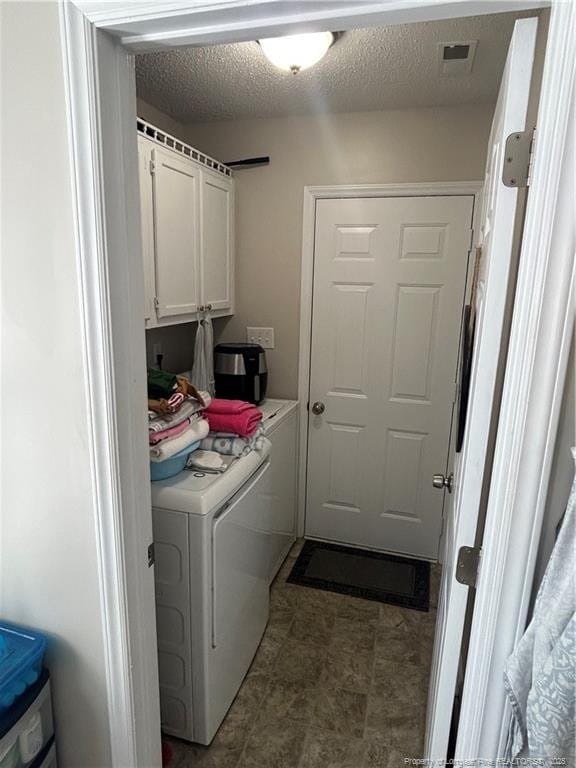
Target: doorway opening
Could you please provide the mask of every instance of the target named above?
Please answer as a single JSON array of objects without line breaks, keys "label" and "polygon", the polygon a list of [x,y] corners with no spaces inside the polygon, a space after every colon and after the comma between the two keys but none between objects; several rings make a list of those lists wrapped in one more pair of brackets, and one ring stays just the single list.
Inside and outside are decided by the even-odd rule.
[{"label": "doorway opening", "polygon": [[[351,114],[362,126],[353,137],[341,136],[351,115],[337,106],[343,90],[348,98],[352,88],[336,87],[348,54],[355,56],[367,36],[377,51],[388,38],[398,46],[406,36],[429,35],[428,49],[437,55],[443,40],[455,37],[449,21],[418,27],[352,30],[340,40],[335,70],[319,70],[306,80],[273,81],[292,97],[292,111],[270,87],[265,106],[259,106],[261,83],[237,100],[229,61],[247,63],[260,54],[255,42],[146,55],[136,61],[140,119],[170,134],[173,147],[152,149],[154,170],[179,140],[216,167],[236,157],[242,164],[234,175],[235,227],[226,225],[236,251],[233,263],[229,240],[213,273],[226,298],[215,315],[216,341],[242,342],[251,328],[270,325],[278,342],[267,353],[272,397],[296,398],[296,375],[290,360],[289,333],[299,335],[300,465],[300,532],[310,538],[405,555],[435,563],[441,559],[446,487],[432,488],[432,475],[450,476],[454,467],[456,411],[464,311],[480,266],[473,248],[480,240],[482,177],[494,108],[491,102],[461,100],[462,77],[444,78],[442,67],[432,75],[442,118],[462,122],[460,135],[418,104],[418,85],[403,84],[404,98],[415,100],[399,118],[408,127],[421,122],[418,139],[436,162],[440,143],[460,140],[468,158],[475,152],[479,161],[468,177],[454,155],[445,157],[442,169],[416,170],[417,184],[386,176],[386,148],[379,147],[355,167],[359,145],[387,122],[386,97],[364,94],[364,112]],[[423,743],[440,574],[439,566],[432,566],[431,611],[424,616],[307,591],[286,582],[301,544],[296,545],[272,586],[270,616],[264,639],[230,712],[209,747],[171,745],[196,759],[258,759],[270,759],[281,713],[290,721],[280,740],[282,750],[290,740],[313,754],[324,736],[343,728],[360,752],[408,748],[418,756]],[[164,299],[148,301],[147,362],[167,353],[173,369],[188,370],[189,360],[172,361],[176,355],[191,354],[191,342],[183,342],[191,312],[214,301],[191,283],[196,300],[174,299],[167,314]],[[467,19],[466,39],[487,35],[475,43],[475,87],[482,91],[492,77],[495,98],[514,22],[524,14]],[[160,675],[164,730],[176,737],[190,738],[190,724],[178,708],[168,639],[160,645]],[[167,283],[178,293],[185,285],[160,258],[160,194],[153,186],[152,216],[143,209],[143,223],[155,219],[147,263],[155,295]],[[303,195],[311,218],[304,225],[304,261],[299,275],[290,258],[295,243],[282,233],[304,202],[294,194]],[[282,326],[282,312],[297,315],[297,301],[277,300],[294,271],[301,282],[300,327]],[[500,67],[488,73],[481,56],[489,38],[502,57]],[[383,704],[384,698],[411,709],[399,724]],[[322,148],[326,156],[320,168],[303,168],[305,156]],[[413,633],[421,639],[406,657],[395,655]],[[404,163],[411,156],[415,135],[396,150]],[[371,66],[370,82],[384,78],[377,59]],[[291,696],[308,679],[296,713]],[[510,27],[508,37],[493,39],[505,18]],[[340,637],[355,630],[359,638],[354,648]],[[200,280],[211,256],[200,253]],[[229,731],[238,718],[244,725],[235,738]],[[159,614],[171,607],[164,598],[156,599]],[[318,664],[323,643],[331,663]],[[364,653],[360,672],[350,654]],[[295,144],[284,148],[291,130],[298,134]],[[419,73],[421,87],[430,73],[424,66]],[[190,85],[195,67],[203,74]],[[163,267],[172,275],[172,284],[162,276]],[[502,272],[504,295],[509,274]],[[236,291],[227,290],[233,274]],[[303,717],[314,724],[303,730]],[[252,157],[269,161],[251,165]],[[527,101],[530,78],[524,83]]]}]

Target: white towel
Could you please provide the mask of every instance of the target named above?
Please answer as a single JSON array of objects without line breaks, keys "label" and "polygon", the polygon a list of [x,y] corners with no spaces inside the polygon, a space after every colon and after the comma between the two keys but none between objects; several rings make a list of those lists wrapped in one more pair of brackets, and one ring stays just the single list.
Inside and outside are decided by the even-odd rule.
[{"label": "white towel", "polygon": [[160,462],[172,457],[194,443],[202,440],[209,433],[209,426],[207,420],[201,419],[194,422],[180,435],[175,438],[165,440],[155,446],[150,446],[150,460],[153,462]]},{"label": "white towel", "polygon": [[213,397],[215,393],[214,359],[214,338],[212,320],[209,314],[204,318],[204,352],[207,384],[206,389]]},{"label": "white towel", "polygon": [[507,759],[516,758],[527,746],[529,758],[563,758],[567,760],[566,765],[573,765],[575,748],[576,670],[576,483],[575,479],[561,529],[536,598],[532,620],[514,652],[508,659],[505,668],[504,683],[513,711],[513,720],[507,748]]},{"label": "white towel", "polygon": [[212,321],[209,315],[202,317],[198,314],[198,322],[194,348],[194,357],[192,371],[192,382],[197,389],[207,391],[213,396],[215,392],[214,379],[213,354],[213,330]]},{"label": "white towel", "polygon": [[194,347],[194,355],[193,360],[191,382],[199,390],[208,390],[208,377],[206,369],[205,350],[205,331],[203,321],[199,314],[198,319]]}]

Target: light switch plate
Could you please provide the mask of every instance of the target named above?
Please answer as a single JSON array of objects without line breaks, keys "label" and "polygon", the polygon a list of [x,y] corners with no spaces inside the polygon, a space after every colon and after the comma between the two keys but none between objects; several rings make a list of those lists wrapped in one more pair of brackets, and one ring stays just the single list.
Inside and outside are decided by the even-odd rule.
[{"label": "light switch plate", "polygon": [[251,327],[247,327],[246,332],[246,338],[248,343],[257,344],[261,345],[264,349],[274,349],[274,328]]}]

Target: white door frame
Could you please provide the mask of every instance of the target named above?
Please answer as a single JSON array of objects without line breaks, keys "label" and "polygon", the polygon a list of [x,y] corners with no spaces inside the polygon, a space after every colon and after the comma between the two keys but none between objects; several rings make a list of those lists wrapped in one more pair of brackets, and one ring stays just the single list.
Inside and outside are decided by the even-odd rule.
[{"label": "white door frame", "polygon": [[[145,446],[141,446],[140,410],[145,408],[145,393],[135,399],[132,384],[139,381],[145,366],[138,354],[143,344],[143,327],[139,327],[139,287],[144,279],[135,257],[140,241],[138,211],[133,70],[130,51],[166,49],[171,46],[236,41],[291,32],[394,24],[540,7],[546,2],[473,0],[314,0],[294,6],[263,0],[121,0],[76,0],[76,5],[60,0],[74,196],[84,345],[88,371],[94,486],[95,523],[99,544],[101,603],[106,620],[102,629],[107,651],[106,679],[113,767],[159,766],[158,698],[143,637],[150,637],[149,617],[138,606],[150,600],[153,585],[134,576],[140,556],[139,523],[149,490]],[[495,487],[503,489],[503,508],[498,509],[507,531],[514,531],[514,558],[510,536],[492,554],[493,592],[486,589],[486,568],[481,572],[476,608],[492,617],[483,633],[484,655],[466,676],[466,689],[475,689],[476,707],[464,706],[460,722],[458,752],[470,748],[468,755],[477,756],[476,743],[495,754],[499,746],[493,730],[506,727],[506,719],[485,706],[489,698],[501,693],[490,668],[522,631],[528,602],[525,596],[532,579],[557,418],[554,395],[562,369],[561,330],[567,323],[569,295],[563,286],[568,255],[563,247],[551,248],[556,205],[570,206],[565,194],[557,198],[574,76],[573,4],[553,0],[545,63],[531,193],[529,197],[501,420],[511,426],[508,435],[501,434],[494,465]],[[499,446],[506,438],[512,442],[510,455]],[[535,360],[546,359],[546,369],[536,369]],[[538,425],[542,439],[534,443],[534,425]],[[503,572],[514,559],[515,573]],[[472,650],[477,651],[477,638],[472,636]],[[544,305],[555,285],[554,299]],[[107,50],[98,57],[99,44]]]},{"label": "white door frame", "polygon": [[[474,232],[471,250],[476,243],[481,206],[482,181],[449,182],[351,185],[306,186],[304,190],[301,271],[298,397],[299,403],[299,423],[300,427],[299,442],[298,487],[298,536],[304,536],[306,512],[308,446],[309,436],[308,423],[309,419],[308,404],[311,370],[312,311],[314,271],[314,250],[317,201],[323,199],[336,199],[443,196],[474,196],[472,228]],[[465,298],[467,296],[471,277],[470,270],[467,269]]]}]

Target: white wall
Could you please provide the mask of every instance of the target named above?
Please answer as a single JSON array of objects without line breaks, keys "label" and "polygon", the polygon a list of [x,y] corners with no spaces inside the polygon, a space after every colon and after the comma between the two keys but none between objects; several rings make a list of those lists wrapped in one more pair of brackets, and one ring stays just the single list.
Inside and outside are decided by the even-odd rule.
[{"label": "white wall", "polygon": [[146,348],[147,364],[155,368],[157,364],[154,353],[154,348],[158,343],[161,347],[163,356],[162,365],[163,369],[172,372],[182,372],[190,370],[193,362],[194,344],[197,323],[187,323],[171,326],[151,329],[146,331]]},{"label": "white wall", "polygon": [[270,375],[270,396],[294,398],[297,394],[300,276],[303,187],[308,185],[449,181],[483,179],[485,155],[493,109],[492,104],[452,108],[406,110],[234,121],[187,126],[189,143],[223,161],[254,156],[271,155],[270,166],[235,172],[237,195],[236,243],[237,251],[236,315],[225,324],[219,340],[245,340],[245,326],[274,326],[276,349],[268,352]]},{"label": "white wall", "polygon": [[1,248],[2,258],[2,369],[0,614],[5,618],[44,630],[51,638],[47,661],[52,675],[60,766],[110,766],[100,601],[90,469],[86,384],[83,358],[64,89],[57,4],[44,2],[0,3],[1,24],[2,218]]},{"label": "white wall", "polygon": [[139,117],[160,129],[184,141],[186,140],[186,129],[184,125],[142,99],[137,98],[137,113]]}]

